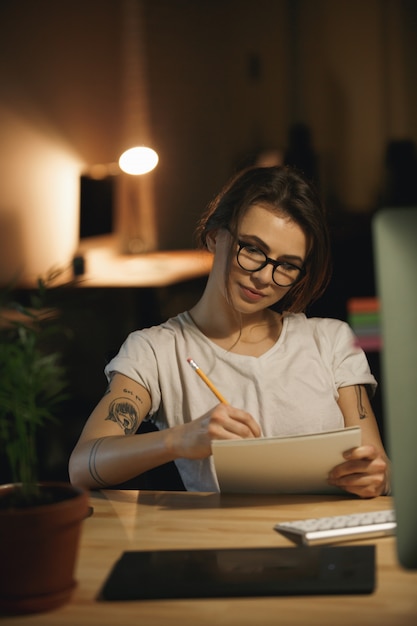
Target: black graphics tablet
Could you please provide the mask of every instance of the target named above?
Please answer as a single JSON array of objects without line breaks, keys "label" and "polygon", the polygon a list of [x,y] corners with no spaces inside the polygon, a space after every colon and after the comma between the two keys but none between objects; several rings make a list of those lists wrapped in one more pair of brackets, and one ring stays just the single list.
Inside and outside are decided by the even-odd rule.
[{"label": "black graphics tablet", "polygon": [[208,549],[185,550],[135,551],[124,552],[112,569],[101,591],[99,599],[107,601],[122,601],[150,599],[255,596],[314,595],[329,594],[360,594],[373,593],[375,586],[375,549],[373,545],[351,546],[330,546],[271,548]]}]

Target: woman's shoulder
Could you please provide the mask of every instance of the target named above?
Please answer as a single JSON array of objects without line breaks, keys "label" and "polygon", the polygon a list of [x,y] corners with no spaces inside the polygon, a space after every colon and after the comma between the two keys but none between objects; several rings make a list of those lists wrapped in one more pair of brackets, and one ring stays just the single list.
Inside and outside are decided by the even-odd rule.
[{"label": "woman's shoulder", "polygon": [[336,332],[350,327],[345,321],[336,318],[318,317],[309,317],[304,313],[286,313],[284,316],[292,326],[297,326],[306,330],[322,332]]},{"label": "woman's shoulder", "polygon": [[129,333],[120,347],[118,352],[111,361],[111,365],[115,367],[115,361],[118,365],[125,359],[133,361],[141,360],[145,359],[149,366],[151,362],[159,361],[161,358],[168,360],[176,353],[178,346],[184,343],[184,338],[187,333],[186,328],[188,322],[187,317],[183,313],[171,318],[160,324],[135,330]]},{"label": "woman's shoulder", "polygon": [[349,329],[347,322],[336,318],[316,317],[312,317],[310,318],[306,318],[308,323],[312,328],[316,329],[320,332],[326,332],[324,333],[333,332],[337,332],[336,333],[345,331]]},{"label": "woman's shoulder", "polygon": [[347,322],[336,318],[316,317],[309,317],[303,313],[297,313],[287,315],[289,327],[300,336],[309,336],[314,338],[316,342],[322,343],[323,342],[337,343],[340,341],[351,341],[352,335],[352,331]]},{"label": "woman's shoulder", "polygon": [[187,317],[183,312],[159,324],[134,330],[129,333],[122,346],[131,350],[143,349],[148,346],[152,349],[158,349],[162,346],[167,346],[177,340],[178,336],[183,335],[187,326],[189,323]]}]

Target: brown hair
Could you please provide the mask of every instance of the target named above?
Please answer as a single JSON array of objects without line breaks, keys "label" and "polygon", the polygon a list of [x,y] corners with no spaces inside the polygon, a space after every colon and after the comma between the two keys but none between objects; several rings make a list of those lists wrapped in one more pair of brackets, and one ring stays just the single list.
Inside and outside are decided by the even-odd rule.
[{"label": "brown hair", "polygon": [[[207,235],[213,231],[220,229],[228,229],[235,238],[242,218],[251,205],[263,204],[290,218],[302,228],[307,238],[308,249],[304,265],[305,274],[284,296],[273,308],[279,311],[301,312],[322,294],[327,286],[330,278],[330,241],[325,210],[318,194],[312,183],[308,181],[297,171],[290,167],[251,167],[241,171],[228,182],[210,204],[197,227],[196,234],[198,245],[207,249]],[[228,262],[229,269],[235,253],[235,247],[231,246]]]}]

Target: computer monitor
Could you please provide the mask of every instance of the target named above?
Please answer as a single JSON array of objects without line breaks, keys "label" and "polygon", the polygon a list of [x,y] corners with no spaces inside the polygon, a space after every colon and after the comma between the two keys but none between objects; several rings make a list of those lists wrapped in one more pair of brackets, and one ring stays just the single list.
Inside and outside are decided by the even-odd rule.
[{"label": "computer monitor", "polygon": [[88,238],[114,234],[114,213],[115,177],[110,175],[99,178],[94,178],[83,174],[80,178],[80,209],[79,232],[80,240]]},{"label": "computer monitor", "polygon": [[385,208],[375,213],[372,226],[373,232],[376,285],[377,294],[380,300],[382,345],[381,358],[382,392],[387,449],[392,462],[392,488],[397,521],[397,548],[399,561],[406,568],[417,569],[417,371],[417,208]]}]

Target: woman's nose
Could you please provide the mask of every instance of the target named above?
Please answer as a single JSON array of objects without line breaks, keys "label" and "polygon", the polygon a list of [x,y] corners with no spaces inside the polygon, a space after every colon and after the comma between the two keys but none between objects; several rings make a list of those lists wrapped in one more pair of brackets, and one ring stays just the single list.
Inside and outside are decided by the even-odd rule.
[{"label": "woman's nose", "polygon": [[268,284],[273,281],[272,276],[274,269],[275,268],[268,264],[266,266],[252,273],[255,278],[260,282],[264,284]]}]

